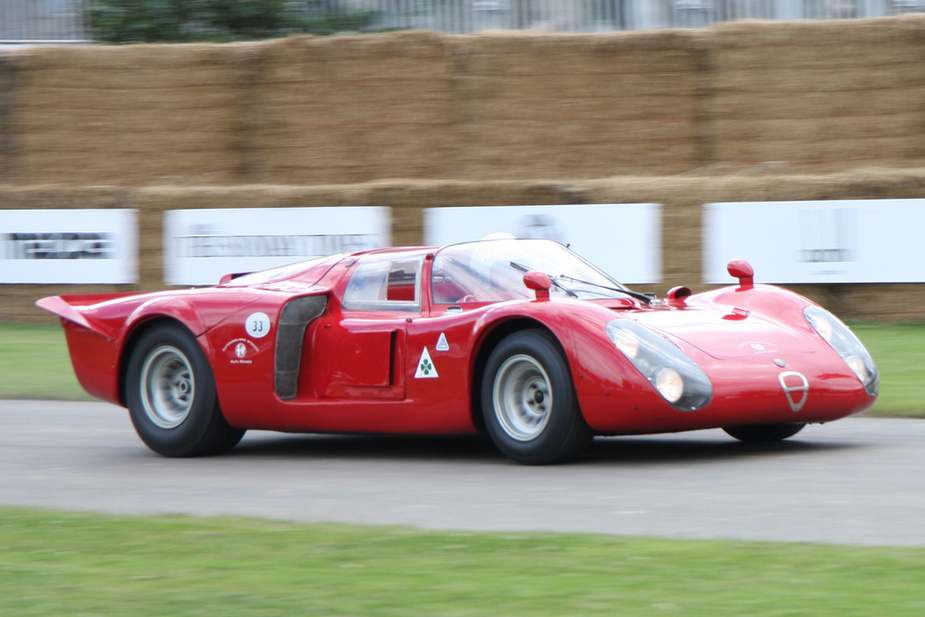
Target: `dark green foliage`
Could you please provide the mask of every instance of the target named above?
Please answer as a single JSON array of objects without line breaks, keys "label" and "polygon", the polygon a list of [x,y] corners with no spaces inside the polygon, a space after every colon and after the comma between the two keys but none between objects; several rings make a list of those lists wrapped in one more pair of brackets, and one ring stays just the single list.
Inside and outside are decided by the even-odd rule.
[{"label": "dark green foliage", "polygon": [[325,34],[369,29],[376,18],[376,13],[356,11],[340,6],[338,2],[289,2],[285,0],[96,0],[89,3],[88,21],[95,40],[107,43],[192,42],[201,41],[221,42],[264,39],[302,33]]}]

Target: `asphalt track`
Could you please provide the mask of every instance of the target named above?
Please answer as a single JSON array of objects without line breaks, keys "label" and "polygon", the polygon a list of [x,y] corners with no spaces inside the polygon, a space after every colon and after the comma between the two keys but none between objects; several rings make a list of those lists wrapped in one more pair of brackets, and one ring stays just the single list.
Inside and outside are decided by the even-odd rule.
[{"label": "asphalt track", "polygon": [[758,447],[737,443],[720,431],[596,440],[588,460],[562,466],[528,467],[510,463],[479,438],[444,438],[289,435],[252,431],[229,456],[195,459],[165,459],[151,453],[137,440],[125,410],[102,403],[0,401],[0,503],[116,513],[184,513],[194,515],[243,515],[303,521],[335,521],[461,530],[535,530],[680,537],[824,542],[863,545],[925,545],[925,420],[855,418],[808,428],[790,441]]}]

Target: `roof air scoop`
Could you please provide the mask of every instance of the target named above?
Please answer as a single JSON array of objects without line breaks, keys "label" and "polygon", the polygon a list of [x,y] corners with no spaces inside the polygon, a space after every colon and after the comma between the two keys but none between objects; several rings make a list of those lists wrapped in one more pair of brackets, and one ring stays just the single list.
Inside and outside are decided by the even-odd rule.
[{"label": "roof air scoop", "polygon": [[681,307],[686,306],[686,298],[692,295],[692,291],[689,287],[683,286],[676,286],[669,290],[666,297],[669,304],[674,306]]},{"label": "roof air scoop", "polygon": [[754,271],[749,262],[743,259],[732,259],[727,266],[727,271],[731,276],[739,279],[739,290],[746,290],[754,288]]}]

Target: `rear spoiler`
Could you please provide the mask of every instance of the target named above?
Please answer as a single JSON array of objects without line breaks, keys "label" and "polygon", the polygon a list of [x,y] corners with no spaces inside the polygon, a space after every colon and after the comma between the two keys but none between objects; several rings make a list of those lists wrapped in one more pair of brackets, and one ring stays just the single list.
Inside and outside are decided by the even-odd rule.
[{"label": "rear spoiler", "polygon": [[139,294],[134,292],[126,293],[96,294],[76,294],[45,297],[35,302],[37,306],[64,319],[75,323],[99,334],[109,340],[115,340],[117,329],[112,328],[84,314],[82,309],[100,304],[111,300]]}]

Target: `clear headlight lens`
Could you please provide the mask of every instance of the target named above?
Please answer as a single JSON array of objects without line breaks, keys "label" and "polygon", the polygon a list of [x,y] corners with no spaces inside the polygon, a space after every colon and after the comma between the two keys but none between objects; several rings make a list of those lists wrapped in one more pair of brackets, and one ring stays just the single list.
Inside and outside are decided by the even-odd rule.
[{"label": "clear headlight lens", "polygon": [[806,318],[810,324],[824,340],[831,343],[834,333],[834,327],[829,317],[831,315],[824,312],[803,310]]},{"label": "clear headlight lens", "polygon": [[842,358],[861,382],[870,396],[877,396],[879,389],[879,375],[877,367],[869,353],[860,341],[848,327],[830,312],[817,306],[807,306],[803,312],[807,321],[813,328]]},{"label": "clear headlight lens", "polygon": [[632,359],[637,358],[639,351],[639,341],[629,331],[623,330],[613,330],[611,339],[615,346],[628,357]]},{"label": "clear headlight lens", "polygon": [[606,333],[612,342],[632,363],[635,367],[670,404],[683,411],[692,411],[702,408],[708,404],[712,396],[712,384],[702,369],[698,366],[682,351],[668,340],[630,319],[616,319],[609,322],[606,327]]},{"label": "clear headlight lens", "polygon": [[863,382],[869,377],[869,373],[863,359],[856,356],[851,356],[846,360],[849,366],[859,379]]},{"label": "clear headlight lens", "polygon": [[681,397],[684,391],[684,386],[683,379],[678,371],[672,368],[664,368],[657,374],[656,387],[665,399],[672,403],[676,403]]}]

